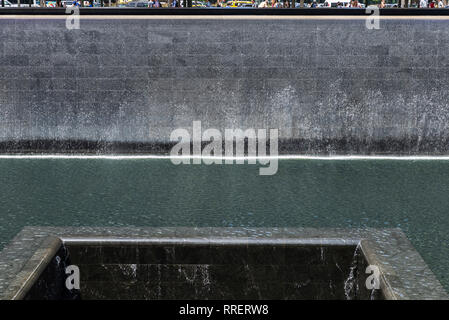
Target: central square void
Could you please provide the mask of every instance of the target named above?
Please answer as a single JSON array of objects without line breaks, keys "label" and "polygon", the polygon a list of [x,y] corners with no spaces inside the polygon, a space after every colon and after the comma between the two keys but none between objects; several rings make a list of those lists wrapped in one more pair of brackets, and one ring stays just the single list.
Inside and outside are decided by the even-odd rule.
[{"label": "central square void", "polygon": [[[381,290],[369,291],[365,286],[367,261],[356,243],[345,244],[321,241],[299,244],[276,242],[272,243],[236,241],[211,243],[162,242],[121,241],[88,242],[65,242],[27,294],[25,299],[57,299],[64,298],[87,299],[226,299],[384,299]],[[80,291],[70,292],[65,288],[64,270],[59,266],[76,265],[80,272]]]}]

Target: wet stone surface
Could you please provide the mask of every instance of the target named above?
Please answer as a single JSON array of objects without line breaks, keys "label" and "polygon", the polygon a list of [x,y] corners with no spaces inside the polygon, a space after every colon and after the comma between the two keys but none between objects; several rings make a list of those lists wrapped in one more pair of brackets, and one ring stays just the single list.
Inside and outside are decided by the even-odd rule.
[{"label": "wet stone surface", "polygon": [[[34,262],[25,255],[15,269],[6,269],[8,252],[34,251],[50,235],[60,237],[67,253],[66,260],[79,267],[81,272],[81,291],[72,296],[54,296],[49,298],[114,299],[447,299],[447,294],[402,233],[396,229],[324,229],[278,228],[256,229],[216,228],[52,228],[26,227],[0,254],[0,273],[4,278],[0,292],[2,298],[11,299],[27,276],[17,272],[22,269],[28,270]],[[365,282],[367,275],[363,272],[370,263],[378,266],[382,274],[381,290],[373,292],[366,289]],[[34,285],[24,298],[44,298],[48,288],[53,285],[50,280],[47,287]],[[40,282],[48,282],[54,272],[50,264],[39,276]],[[26,245],[28,237],[37,240]]]}]

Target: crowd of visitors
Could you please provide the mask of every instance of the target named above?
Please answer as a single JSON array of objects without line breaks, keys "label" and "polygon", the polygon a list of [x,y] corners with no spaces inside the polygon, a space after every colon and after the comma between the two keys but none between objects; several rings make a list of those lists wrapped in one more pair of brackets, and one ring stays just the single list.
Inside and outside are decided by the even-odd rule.
[{"label": "crowd of visitors", "polygon": [[422,8],[445,8],[445,5],[443,1],[441,0],[420,0],[419,7]]},{"label": "crowd of visitors", "polygon": [[[52,0],[40,1],[43,3],[37,6],[56,7],[83,6],[83,7],[104,6],[115,6],[138,7],[154,8],[167,7],[185,7],[189,6],[196,7],[241,7],[264,8],[290,8],[294,7],[317,8],[324,8],[328,7],[339,8],[364,8],[368,4],[363,0],[293,0],[203,0],[131,0],[131,2],[124,0]],[[449,8],[448,3],[449,0],[405,0],[407,3],[406,7],[432,8]],[[379,4],[368,3],[370,7],[376,6],[382,9],[385,8],[400,7],[402,0],[396,0],[396,3],[387,3],[386,0],[380,0]],[[24,5],[32,1],[36,4],[37,0],[19,0]],[[11,7],[11,0],[8,1]]]}]

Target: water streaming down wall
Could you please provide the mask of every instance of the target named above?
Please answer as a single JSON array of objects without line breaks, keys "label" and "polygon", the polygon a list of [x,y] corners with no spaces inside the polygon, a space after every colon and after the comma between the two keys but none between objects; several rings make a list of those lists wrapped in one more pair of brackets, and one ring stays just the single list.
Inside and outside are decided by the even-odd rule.
[{"label": "water streaming down wall", "polygon": [[[191,245],[185,244],[169,245],[165,244],[137,245],[123,244],[113,245],[71,245],[63,246],[26,295],[26,299],[150,299],[295,299],[384,299],[382,291],[378,289],[373,296],[364,286],[365,277],[363,272],[368,263],[357,245],[300,245],[222,244],[216,245]],[[66,290],[63,270],[54,267],[60,265],[59,261],[69,261],[79,267],[81,290]]]},{"label": "water streaming down wall", "polygon": [[445,57],[449,47],[448,20],[381,20],[381,30],[366,30],[364,20],[308,19],[304,20],[274,19],[172,19],[168,16],[160,19],[81,20],[81,30],[66,30],[64,19],[0,20],[0,153],[38,152],[103,152],[107,153],[136,152],[165,153],[170,149],[169,137],[172,130],[182,127],[190,129],[194,120],[201,120],[204,128],[279,128],[280,153],[329,154],[448,154],[449,126],[449,62]]}]

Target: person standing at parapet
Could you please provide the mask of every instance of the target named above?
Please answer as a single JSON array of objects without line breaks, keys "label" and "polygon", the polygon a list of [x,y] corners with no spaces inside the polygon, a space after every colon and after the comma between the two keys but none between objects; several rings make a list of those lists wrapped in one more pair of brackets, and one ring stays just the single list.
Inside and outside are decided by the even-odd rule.
[{"label": "person standing at parapet", "polygon": [[385,8],[385,0],[382,0],[378,7],[381,8]]},{"label": "person standing at parapet", "polygon": [[444,8],[444,2],[441,0],[438,2],[438,8]]},{"label": "person standing at parapet", "polygon": [[420,8],[427,8],[427,0],[420,0],[420,6],[419,4]]},{"label": "person standing at parapet", "polygon": [[361,8],[361,7],[357,0],[353,0],[350,5],[350,7],[355,8]]}]

